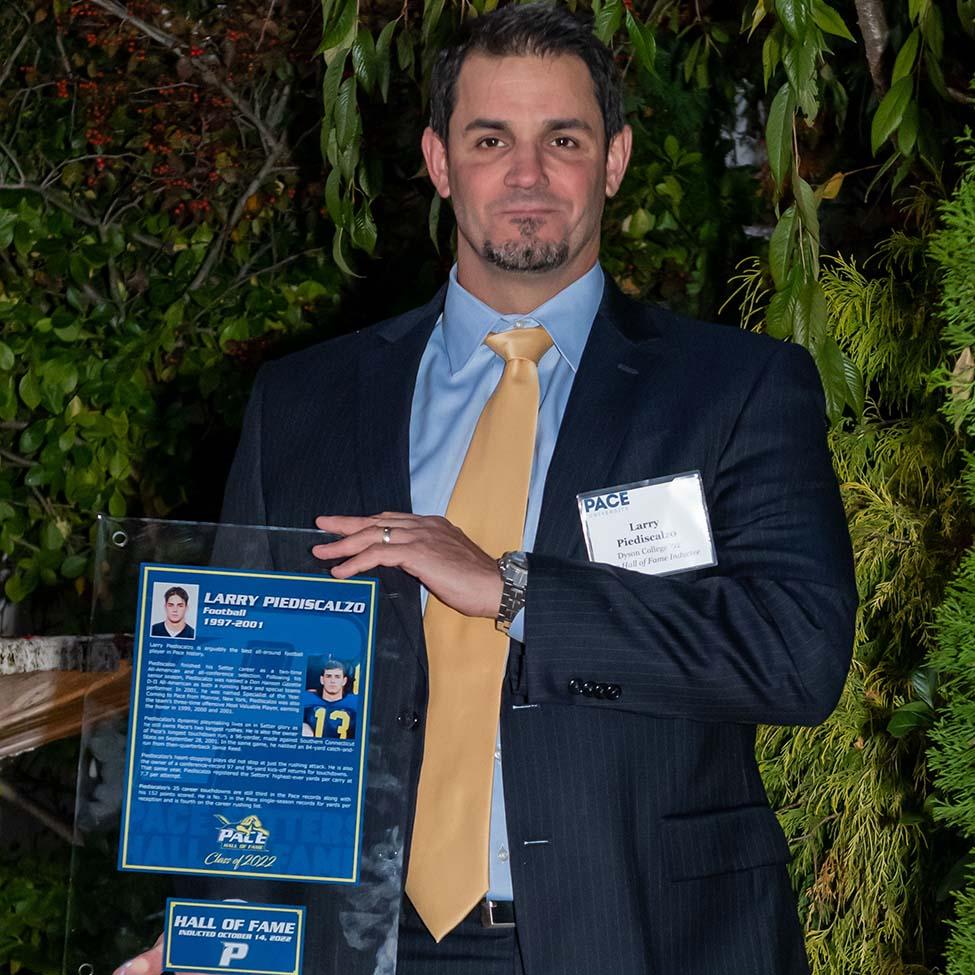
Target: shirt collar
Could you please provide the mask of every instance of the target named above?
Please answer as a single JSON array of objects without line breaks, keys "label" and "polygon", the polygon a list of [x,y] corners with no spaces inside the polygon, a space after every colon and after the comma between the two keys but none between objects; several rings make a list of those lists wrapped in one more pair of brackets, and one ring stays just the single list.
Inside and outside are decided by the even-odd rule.
[{"label": "shirt collar", "polygon": [[603,294],[604,276],[598,261],[589,271],[536,309],[523,314],[500,314],[465,289],[457,280],[457,265],[453,266],[450,272],[442,322],[445,342],[451,373],[456,373],[465,365],[490,332],[507,330],[519,319],[530,317],[546,328],[560,354],[575,372],[578,368],[589,333]]}]

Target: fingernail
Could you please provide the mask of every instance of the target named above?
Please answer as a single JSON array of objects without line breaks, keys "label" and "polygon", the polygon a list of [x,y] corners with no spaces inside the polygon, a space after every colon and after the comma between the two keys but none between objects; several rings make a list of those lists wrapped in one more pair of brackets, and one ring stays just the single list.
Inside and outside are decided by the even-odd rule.
[{"label": "fingernail", "polygon": [[124,967],[125,971],[125,975],[144,975],[149,969],[149,961],[142,957],[138,957],[128,962]]}]

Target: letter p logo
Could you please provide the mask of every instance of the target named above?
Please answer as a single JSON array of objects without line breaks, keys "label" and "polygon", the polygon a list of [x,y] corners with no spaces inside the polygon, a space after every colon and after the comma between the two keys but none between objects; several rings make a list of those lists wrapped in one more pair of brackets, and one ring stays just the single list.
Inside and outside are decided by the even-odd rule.
[{"label": "letter p logo", "polygon": [[222,942],[224,946],[218,964],[219,967],[229,967],[232,961],[244,959],[247,955],[249,950],[249,945],[241,942]]}]

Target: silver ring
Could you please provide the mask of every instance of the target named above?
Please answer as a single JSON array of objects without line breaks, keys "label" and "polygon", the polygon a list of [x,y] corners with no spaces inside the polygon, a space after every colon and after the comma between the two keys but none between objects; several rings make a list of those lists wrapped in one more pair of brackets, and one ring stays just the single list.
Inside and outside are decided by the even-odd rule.
[{"label": "silver ring", "polygon": [[382,544],[391,544],[391,535],[392,527],[382,527]]}]

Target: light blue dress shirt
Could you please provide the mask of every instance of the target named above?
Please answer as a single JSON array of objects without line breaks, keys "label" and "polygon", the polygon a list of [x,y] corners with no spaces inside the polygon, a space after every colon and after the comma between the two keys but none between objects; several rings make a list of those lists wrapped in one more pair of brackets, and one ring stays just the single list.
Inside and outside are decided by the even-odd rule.
[{"label": "light blue dress shirt", "polygon": [[[604,275],[597,262],[590,271],[534,311],[520,315],[501,315],[460,286],[455,267],[451,270],[443,315],[432,333],[420,363],[412,402],[409,451],[412,507],[415,514],[444,515],[480,414],[503,374],[504,360],[483,343],[489,333],[537,324],[546,328],[554,342],[539,363],[540,404],[523,542],[523,549],[531,551],[537,528],[545,480],[568,398],[604,289]],[[489,847],[490,898],[497,900],[513,900],[505,815],[499,732],[497,743]],[[512,639],[523,640],[523,610],[510,628]],[[425,608],[426,590],[420,594]]]}]

